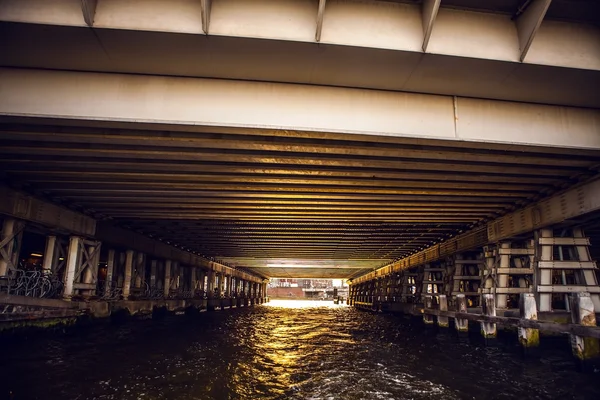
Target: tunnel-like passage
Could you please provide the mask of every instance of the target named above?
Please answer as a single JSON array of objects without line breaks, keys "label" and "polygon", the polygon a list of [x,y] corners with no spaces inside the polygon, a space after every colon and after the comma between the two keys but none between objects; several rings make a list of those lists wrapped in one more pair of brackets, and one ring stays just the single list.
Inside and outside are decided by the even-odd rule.
[{"label": "tunnel-like passage", "polygon": [[[338,398],[400,396],[394,383],[381,392],[370,386],[380,373],[415,389],[407,398],[422,394],[453,398],[449,376],[407,376],[423,357],[401,366],[394,363],[407,349],[425,347],[428,359],[435,356],[437,338],[474,336],[487,341],[516,330],[521,348],[529,353],[557,335],[571,338],[570,351],[585,364],[599,356],[597,314],[600,310],[598,259],[600,196],[600,40],[598,3],[555,0],[511,1],[431,0],[417,1],[267,0],[79,1],[0,1],[0,329],[101,319],[119,321],[125,315],[180,324],[172,314],[191,315],[190,325],[208,320],[204,333],[231,332],[213,372],[243,382],[233,389],[200,377],[202,397],[281,398],[328,398],[324,373],[341,370],[357,386],[365,373],[370,377],[360,391],[332,388]],[[335,298],[335,307],[279,307],[270,303],[267,288],[271,278],[344,280],[334,294],[297,290],[297,297]],[[202,361],[209,353],[191,351],[196,346],[219,347],[218,341],[193,341],[190,331],[182,327],[182,352]],[[147,321],[146,329],[158,338],[173,337],[178,333]],[[489,361],[484,369],[511,376],[512,372]],[[125,335],[142,341],[138,328],[128,322]],[[305,367],[319,371],[314,385],[300,370]],[[469,383],[455,388],[458,397],[476,389]],[[386,335],[390,330],[407,342],[399,347]],[[575,377],[584,395],[597,393]],[[329,356],[333,359],[330,370],[316,364]],[[170,354],[161,344],[149,339],[159,354]],[[281,373],[282,378],[268,385],[269,376]],[[242,341],[238,363],[234,341]],[[348,365],[346,344],[354,349]],[[394,313],[415,317],[402,322]],[[189,375],[193,369],[188,365],[179,372]],[[18,365],[18,350],[9,356]],[[244,331],[257,341],[248,344]],[[156,367],[164,374],[172,365]]]}]

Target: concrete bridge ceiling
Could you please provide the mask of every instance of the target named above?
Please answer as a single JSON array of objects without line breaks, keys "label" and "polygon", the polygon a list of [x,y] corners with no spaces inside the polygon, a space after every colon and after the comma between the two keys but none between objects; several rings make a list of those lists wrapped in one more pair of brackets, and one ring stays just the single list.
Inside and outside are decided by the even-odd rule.
[{"label": "concrete bridge ceiling", "polygon": [[4,117],[0,126],[0,167],[2,179],[13,185],[94,216],[101,220],[107,220],[238,267],[246,267],[270,277],[351,277],[409,254],[596,173],[600,151],[390,137],[279,131],[246,130],[230,133],[188,131],[136,129],[135,125],[101,123],[102,127],[65,126],[59,121],[38,125]]}]

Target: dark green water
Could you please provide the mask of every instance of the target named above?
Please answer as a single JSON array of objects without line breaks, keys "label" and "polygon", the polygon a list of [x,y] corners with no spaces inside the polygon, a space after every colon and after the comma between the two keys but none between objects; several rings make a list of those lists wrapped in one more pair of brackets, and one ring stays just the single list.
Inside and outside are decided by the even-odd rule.
[{"label": "dark green water", "polygon": [[508,335],[487,346],[476,333],[468,337],[459,337],[451,331],[425,328],[420,321],[396,316],[362,312],[346,307],[291,308],[275,307],[275,302],[268,306],[201,314],[195,317],[175,316],[162,320],[138,320],[115,324],[107,323],[42,335],[1,336],[0,398],[52,400],[119,399],[570,399],[600,399],[600,372],[581,373],[575,370],[566,339],[544,339],[540,356],[523,358],[514,336]]}]

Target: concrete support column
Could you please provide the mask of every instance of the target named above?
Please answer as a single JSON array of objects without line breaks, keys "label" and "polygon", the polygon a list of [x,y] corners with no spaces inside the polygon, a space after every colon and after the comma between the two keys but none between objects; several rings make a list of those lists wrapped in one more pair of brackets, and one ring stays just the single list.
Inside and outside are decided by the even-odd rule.
[{"label": "concrete support column", "polygon": [[[467,313],[467,300],[465,294],[457,294],[456,297],[456,312],[461,313]],[[458,332],[468,332],[468,319],[456,318],[455,321],[455,327]]]},{"label": "concrete support column", "polygon": [[[537,307],[534,294],[532,293],[521,293],[519,301],[520,319],[537,320]],[[518,332],[519,342],[525,349],[539,346],[539,330],[531,328],[518,327]]]},{"label": "concrete support column", "polygon": [[209,298],[213,298],[214,297],[215,273],[212,269],[207,272],[207,289],[206,287],[207,294]]},{"label": "concrete support column", "polygon": [[164,280],[163,289],[163,293],[165,298],[168,298],[170,293],[171,279],[171,273],[172,261],[170,260],[166,260],[165,263]]},{"label": "concrete support column", "polygon": [[67,257],[67,261],[66,270],[64,278],[64,289],[63,296],[66,300],[70,300],[73,294],[74,282],[76,270],[80,259],[80,249],[82,238],[75,236],[70,237]]},{"label": "concrete support column", "polygon": [[125,267],[124,271],[123,292],[123,298],[126,300],[130,297],[131,285],[133,267],[134,251],[132,250],[127,250],[126,252]]},{"label": "concrete support column", "polygon": [[9,271],[9,267],[14,266],[13,258],[14,242],[14,237],[16,229],[16,220],[12,218],[5,218],[3,224],[0,238],[2,254],[0,254],[0,276],[6,276]]},{"label": "concrete support column", "polygon": [[46,243],[45,250],[43,258],[43,264],[42,266],[43,274],[48,275],[52,273],[52,267],[55,262],[55,255],[57,236],[51,235],[46,237]]},{"label": "concrete support column", "polygon": [[[542,312],[547,312],[551,311],[551,293],[539,293],[539,310]],[[552,270],[548,269],[539,269],[538,272],[539,280],[538,285],[552,285]],[[551,261],[553,258],[552,249],[554,248],[551,246],[539,246],[541,248],[539,261]],[[539,233],[540,237],[547,238],[553,237],[553,229],[542,229]]]},{"label": "concrete support column", "polygon": [[136,261],[135,266],[136,272],[135,287],[137,288],[141,288],[143,283],[145,282],[145,256],[142,252],[138,252],[136,256]]},{"label": "concrete support column", "polygon": [[231,297],[232,291],[232,281],[233,277],[231,276],[227,276],[226,279],[226,294],[230,297]]},{"label": "concrete support column", "polygon": [[157,265],[157,260],[153,260],[151,261],[150,274],[150,287],[155,289],[156,285]]},{"label": "concrete support column", "polygon": [[[448,305],[447,296],[443,294],[442,294],[438,296],[439,310],[440,311],[448,311]],[[447,328],[449,325],[449,320],[447,316],[438,316],[438,326]]]},{"label": "concrete support column", "polygon": [[220,273],[222,274],[219,274],[219,292],[221,296],[223,296],[225,292],[226,278],[225,274],[224,273]]},{"label": "concrete support column", "polygon": [[172,261],[171,268],[171,276],[172,284],[171,288],[174,289],[179,289],[181,284],[180,279],[180,271],[181,267],[179,263],[176,261]]},{"label": "concrete support column", "polygon": [[[511,255],[507,252],[500,255],[500,268],[510,268]],[[503,309],[507,308],[507,294],[497,294],[496,297],[497,307]],[[507,288],[509,275],[505,274],[498,274],[498,282],[497,287],[502,288]],[[511,242],[502,242],[498,248],[511,250]]]},{"label": "concrete support column", "polygon": [[104,291],[105,296],[107,296],[111,293],[112,289],[112,283],[114,270],[115,260],[115,250],[111,248],[108,252],[107,265],[107,272]]},{"label": "concrete support column", "polygon": [[206,292],[206,288],[205,281],[206,273],[204,270],[200,269],[199,269],[198,273],[199,285],[198,287],[200,291]]},{"label": "concrete support column", "polygon": [[[485,316],[496,316],[495,299],[494,294],[484,294],[482,300],[482,311]],[[481,332],[484,338],[492,338],[496,337],[497,331],[495,323],[485,322],[481,322]]]},{"label": "concrete support column", "polygon": [[[599,282],[598,281],[595,269],[585,269],[582,270],[584,281],[585,286],[598,286]],[[592,261],[589,250],[589,246],[576,246],[577,255],[580,262],[587,262]],[[593,303],[596,310],[600,310],[600,296],[597,292],[593,294],[590,294]],[[576,238],[584,238],[585,236],[582,228],[575,228],[573,231],[573,236]]]},{"label": "concrete support column", "polygon": [[[582,325],[595,327],[596,323],[595,308],[590,293],[584,292],[582,293],[576,293],[572,296],[571,313],[573,323]],[[571,340],[573,353],[576,358],[582,361],[593,359],[600,357],[600,349],[599,340],[596,338],[584,337],[572,335]]]},{"label": "concrete support column", "polygon": [[[427,309],[432,309],[433,307],[433,299],[431,295],[428,295],[424,296],[424,308]],[[424,313],[423,316],[423,320],[425,324],[433,324],[434,322],[434,317],[430,314]]]}]

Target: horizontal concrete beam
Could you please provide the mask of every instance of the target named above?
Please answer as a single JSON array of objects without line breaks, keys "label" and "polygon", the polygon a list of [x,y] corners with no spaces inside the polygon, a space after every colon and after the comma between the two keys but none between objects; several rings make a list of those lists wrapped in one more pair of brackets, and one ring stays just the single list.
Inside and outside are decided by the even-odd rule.
[{"label": "horizontal concrete beam", "polygon": [[61,231],[65,231],[71,234],[81,235],[90,237],[95,235],[96,227],[96,221],[92,218],[74,211],[35,198],[4,186],[0,186],[0,214],[2,214],[32,222],[54,229]]},{"label": "horizontal concrete beam", "polygon": [[363,282],[392,273],[415,267],[442,259],[461,251],[465,251],[480,247],[539,229],[552,226],[589,213],[600,211],[600,178],[552,196],[520,210],[515,211],[479,227],[433,246],[352,280],[354,284]]},{"label": "horizontal concrete beam", "polygon": [[103,222],[99,222],[95,237],[102,242],[111,245],[117,246],[142,252],[151,256],[163,259],[175,261],[187,266],[199,267],[211,270],[216,272],[254,282],[262,282],[264,278],[241,271],[210,260],[160,241],[132,231],[117,227],[109,223]]},{"label": "horizontal concrete beam", "polygon": [[93,218],[39,199],[4,186],[0,186],[0,213],[9,216],[32,222],[69,235],[81,235],[95,238],[105,243],[142,252],[159,258],[177,261],[185,265],[199,267],[212,270],[216,272],[256,282],[262,282],[263,278],[215,262],[149,237],[102,222],[98,223]]},{"label": "horizontal concrete beam", "polygon": [[467,141],[599,149],[600,145],[600,110],[538,105],[457,97],[330,87],[193,78],[186,78],[0,68],[0,116],[23,116],[195,126],[208,126],[216,132],[223,127],[353,133]]},{"label": "horizontal concrete beam", "polygon": [[[336,45],[390,49],[421,53],[425,46],[429,52],[453,56],[519,62],[522,53],[517,25],[508,15],[478,12],[445,7],[442,1],[436,20],[436,30],[431,30],[435,7],[426,2],[423,11],[418,3],[412,4],[378,1],[329,0],[321,34],[317,34],[317,41]],[[315,0],[229,0],[212,2],[210,9],[210,34],[220,36],[315,42]],[[97,3],[94,28],[118,29],[201,34],[208,32],[207,0],[133,1],[102,0]],[[537,18],[541,25],[526,61],[535,64],[600,70],[600,50],[596,44],[600,39],[600,29],[591,25],[554,21],[542,21]],[[5,0],[0,3],[0,21],[22,22],[40,24],[76,26],[86,26],[80,9],[80,0],[65,0],[58,2],[43,0]],[[525,42],[531,44],[531,35],[524,33]]]}]

